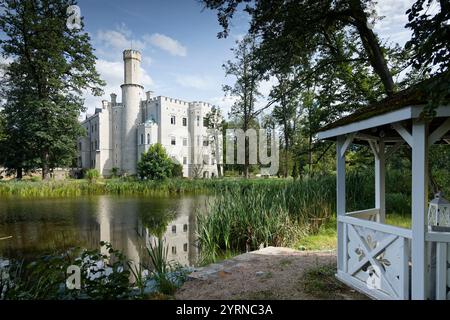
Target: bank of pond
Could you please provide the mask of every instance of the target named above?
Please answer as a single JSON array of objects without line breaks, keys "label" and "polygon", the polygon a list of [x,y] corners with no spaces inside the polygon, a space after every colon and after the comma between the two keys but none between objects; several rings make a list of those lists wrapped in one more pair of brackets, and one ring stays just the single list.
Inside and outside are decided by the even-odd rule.
[{"label": "bank of pond", "polygon": [[[191,268],[217,261],[238,253],[255,250],[263,246],[285,246],[298,248],[300,240],[318,236],[334,227],[335,197],[335,176],[322,175],[295,181],[278,179],[239,180],[235,179],[195,180],[137,181],[122,179],[100,180],[95,183],[77,180],[42,182],[0,182],[0,239],[0,268],[2,272],[0,287],[2,298],[16,299],[25,298],[77,299],[144,298],[160,293],[171,294],[184,280]],[[363,172],[350,172],[347,182],[349,211],[373,207],[373,175]],[[387,193],[387,211],[408,217],[410,210],[410,197],[406,192],[410,183],[407,176],[391,172],[386,179],[393,183]],[[82,270],[82,290],[67,291],[65,270],[74,260]],[[29,279],[30,273],[34,277],[54,278],[53,287],[37,286],[38,281],[28,284],[20,279]],[[122,284],[119,291],[101,291],[98,286],[116,281]],[[98,276],[93,276],[92,266],[99,267]],[[54,274],[47,274],[49,270],[59,270]]]}]

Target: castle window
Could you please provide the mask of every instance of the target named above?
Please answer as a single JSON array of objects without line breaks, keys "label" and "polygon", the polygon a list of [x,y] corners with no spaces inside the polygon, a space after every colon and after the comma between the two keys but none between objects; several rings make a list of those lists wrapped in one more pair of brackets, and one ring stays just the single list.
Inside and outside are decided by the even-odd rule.
[{"label": "castle window", "polygon": [[207,138],[208,137],[203,137],[203,145],[204,147],[208,147],[209,146],[209,142]]},{"label": "castle window", "polygon": [[176,117],[175,116],[171,116],[171,124],[174,125],[176,124]]},{"label": "castle window", "polygon": [[172,254],[176,254],[176,246],[172,246]]},{"label": "castle window", "polygon": [[185,224],[183,226],[183,231],[186,232],[188,231],[188,226],[189,225]]},{"label": "castle window", "polygon": [[79,142],[79,149],[81,152],[82,148],[82,144],[83,143]]},{"label": "castle window", "polygon": [[183,138],[183,146],[187,146],[188,142],[187,138]]},{"label": "castle window", "polygon": [[183,164],[186,165],[187,163],[187,157],[183,157]]},{"label": "castle window", "polygon": [[94,126],[91,126],[91,132],[94,132]]},{"label": "castle window", "polygon": [[203,118],[203,125],[204,127],[208,127],[208,123],[207,118]]},{"label": "castle window", "polygon": [[200,126],[200,116],[197,116],[197,126]]},{"label": "castle window", "polygon": [[173,225],[172,228],[172,233],[174,233],[175,235],[176,231],[176,225]]},{"label": "castle window", "polygon": [[187,118],[183,117],[182,122],[183,126],[187,126]]},{"label": "castle window", "polygon": [[185,252],[189,251],[188,250],[188,245],[186,242],[183,246],[184,253]]},{"label": "castle window", "polygon": [[147,144],[150,144],[150,134],[147,134]]},{"label": "castle window", "polygon": [[144,134],[141,134],[140,139],[140,144],[143,145],[144,143]]},{"label": "castle window", "polygon": [[98,148],[98,143],[96,139],[95,141],[95,150],[99,149]]},{"label": "castle window", "polygon": [[176,145],[176,138],[175,137],[171,137],[171,145]]}]

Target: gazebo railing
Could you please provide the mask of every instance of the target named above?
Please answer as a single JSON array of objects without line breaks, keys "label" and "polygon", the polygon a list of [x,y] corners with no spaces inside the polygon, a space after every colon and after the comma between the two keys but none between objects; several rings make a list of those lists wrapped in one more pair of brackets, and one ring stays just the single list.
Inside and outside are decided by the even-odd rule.
[{"label": "gazebo railing", "polygon": [[[426,236],[426,241],[430,244],[429,249],[430,253],[435,251],[435,254],[429,254],[430,275],[433,282],[430,289],[435,292],[430,292],[430,295],[434,296],[436,300],[450,300],[450,232],[428,232]],[[435,243],[435,249],[431,250],[431,249]]]},{"label": "gazebo railing", "polygon": [[374,221],[379,221],[380,212],[379,209],[375,208],[371,209],[369,209],[357,211],[346,213],[346,216],[348,216],[365,220]]},{"label": "gazebo railing", "polygon": [[338,216],[338,223],[343,223],[343,257],[342,266],[338,271],[337,278],[376,299],[409,299],[410,279],[410,270],[411,244],[412,234],[411,230],[375,222],[378,215],[377,209],[371,209],[357,212],[352,212],[342,216]]}]

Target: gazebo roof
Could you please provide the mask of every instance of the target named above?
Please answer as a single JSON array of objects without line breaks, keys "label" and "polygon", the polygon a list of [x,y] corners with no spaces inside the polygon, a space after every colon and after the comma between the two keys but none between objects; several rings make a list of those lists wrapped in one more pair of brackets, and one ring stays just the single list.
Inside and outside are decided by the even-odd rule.
[{"label": "gazebo roof", "polygon": [[[385,135],[398,138],[398,134],[391,128],[391,124],[406,120],[420,117],[424,107],[428,101],[428,95],[425,89],[430,82],[437,79],[429,79],[407,89],[401,91],[391,96],[380,101],[362,108],[349,115],[335,121],[321,128],[318,132],[318,139],[331,139],[337,136],[354,132],[360,132],[364,134],[375,134],[376,128],[383,130]],[[438,108],[436,117],[450,117],[450,106],[443,106]],[[439,120],[432,125],[439,126]]]}]

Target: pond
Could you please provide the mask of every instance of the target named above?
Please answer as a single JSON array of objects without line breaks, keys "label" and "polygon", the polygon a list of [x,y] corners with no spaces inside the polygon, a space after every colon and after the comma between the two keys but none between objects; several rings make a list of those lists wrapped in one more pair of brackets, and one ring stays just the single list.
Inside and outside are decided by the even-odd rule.
[{"label": "pond", "polygon": [[196,266],[199,254],[196,239],[196,213],[205,209],[208,200],[207,196],[153,197],[94,196],[96,197],[87,197],[56,199],[32,199],[14,198],[0,199],[0,238],[7,238],[0,241],[0,261],[11,258],[22,259],[32,259],[45,254],[64,251],[69,248],[78,247],[89,249],[100,249],[100,241],[110,242],[114,249],[120,250],[135,264],[149,264],[147,249],[158,237],[163,237],[168,248],[168,260],[187,266]]}]

